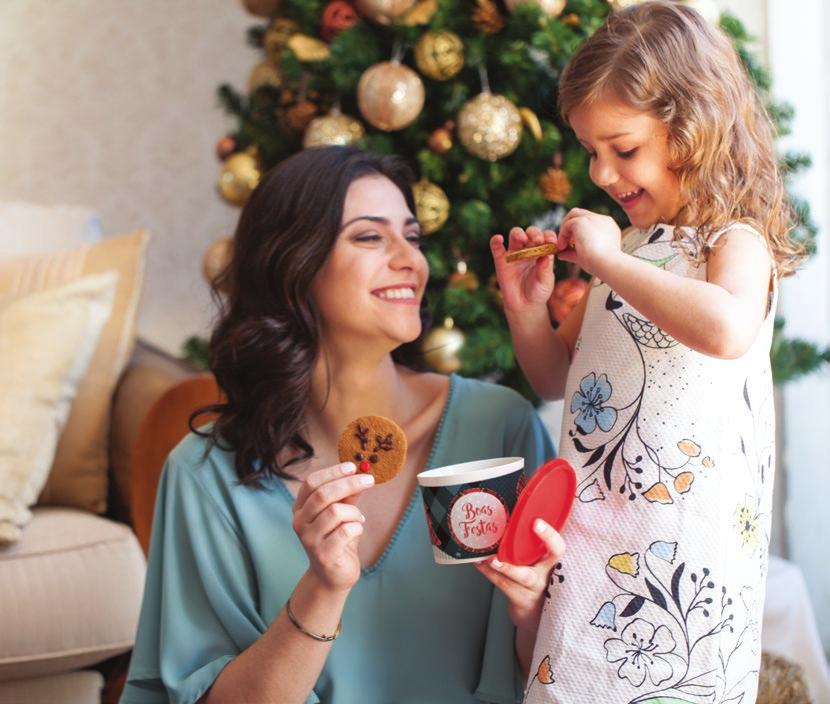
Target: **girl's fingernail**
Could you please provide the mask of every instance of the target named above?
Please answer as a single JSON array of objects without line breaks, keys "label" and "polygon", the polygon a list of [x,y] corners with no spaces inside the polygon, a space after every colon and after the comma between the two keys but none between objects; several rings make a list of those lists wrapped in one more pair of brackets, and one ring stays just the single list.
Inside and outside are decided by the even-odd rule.
[{"label": "girl's fingernail", "polygon": [[353,474],[356,470],[356,465],[350,461],[345,463],[341,464],[341,472],[345,475]]},{"label": "girl's fingernail", "polygon": [[366,518],[362,513],[359,517],[360,522],[365,522]]},{"label": "girl's fingernail", "polygon": [[359,477],[360,483],[364,485],[369,486],[375,483],[374,475],[368,474],[364,474]]},{"label": "girl's fingernail", "polygon": [[493,558],[490,563],[493,568],[495,569],[499,569],[502,567],[503,563],[496,558]]},{"label": "girl's fingernail", "polygon": [[346,532],[351,536],[355,536],[363,532],[363,526],[358,523],[350,523],[345,526]]},{"label": "girl's fingernail", "polygon": [[548,527],[547,523],[546,523],[541,519],[536,519],[533,526],[534,530],[537,534],[541,534],[547,531]]}]

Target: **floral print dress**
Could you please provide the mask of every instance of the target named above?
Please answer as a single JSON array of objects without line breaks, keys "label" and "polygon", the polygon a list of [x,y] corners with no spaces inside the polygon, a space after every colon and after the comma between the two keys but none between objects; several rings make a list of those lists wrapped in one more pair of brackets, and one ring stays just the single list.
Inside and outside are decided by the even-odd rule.
[{"label": "floral print dress", "polygon": [[[755,702],[760,654],[760,631],[768,549],[774,455],[774,408],[769,356],[777,291],[774,277],[767,315],[749,352],[732,361],[706,356],[680,344],[640,314],[605,284],[594,280],[567,382],[560,451],[577,472],[577,497],[564,534],[569,550],[551,576],[524,701],[564,704],[702,704]],[[633,232],[623,239],[624,252],[684,277],[706,280],[705,247],[694,229],[657,225]]]}]

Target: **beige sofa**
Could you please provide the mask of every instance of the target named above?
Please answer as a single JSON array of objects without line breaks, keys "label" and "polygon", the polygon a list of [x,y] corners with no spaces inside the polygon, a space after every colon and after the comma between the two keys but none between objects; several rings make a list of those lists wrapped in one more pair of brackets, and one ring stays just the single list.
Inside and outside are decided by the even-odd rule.
[{"label": "beige sofa", "polygon": [[194,373],[180,362],[140,341],[117,387],[111,412],[110,501],[106,516],[75,508],[40,506],[33,509],[34,517],[19,542],[0,554],[0,704],[92,703],[117,700],[135,631],[143,586],[146,559],[129,524],[132,456],[142,421],[153,404],[176,382]]}]

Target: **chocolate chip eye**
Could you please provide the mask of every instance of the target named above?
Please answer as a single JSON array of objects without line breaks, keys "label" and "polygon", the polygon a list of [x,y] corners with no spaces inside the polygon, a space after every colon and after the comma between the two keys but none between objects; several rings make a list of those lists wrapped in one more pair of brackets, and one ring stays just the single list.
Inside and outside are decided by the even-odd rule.
[{"label": "chocolate chip eye", "polygon": [[375,454],[371,454],[368,459],[372,464],[377,463],[378,460],[378,456]]},{"label": "chocolate chip eye", "polygon": [[364,459],[364,455],[361,453],[359,452],[354,455],[354,459],[358,461],[362,461]]}]

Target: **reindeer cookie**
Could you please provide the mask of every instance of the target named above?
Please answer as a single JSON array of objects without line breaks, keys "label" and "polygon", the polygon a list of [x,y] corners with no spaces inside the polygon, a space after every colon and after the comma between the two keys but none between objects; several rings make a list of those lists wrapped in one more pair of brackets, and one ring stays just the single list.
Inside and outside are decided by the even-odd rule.
[{"label": "reindeer cookie", "polygon": [[341,434],[338,443],[338,454],[341,462],[349,461],[354,462],[359,472],[372,474],[378,484],[389,480],[396,476],[405,463],[407,448],[407,439],[399,426],[387,418],[380,416],[362,416],[349,423]]}]

